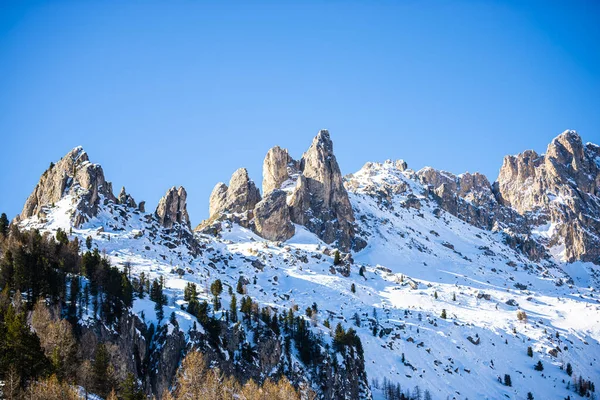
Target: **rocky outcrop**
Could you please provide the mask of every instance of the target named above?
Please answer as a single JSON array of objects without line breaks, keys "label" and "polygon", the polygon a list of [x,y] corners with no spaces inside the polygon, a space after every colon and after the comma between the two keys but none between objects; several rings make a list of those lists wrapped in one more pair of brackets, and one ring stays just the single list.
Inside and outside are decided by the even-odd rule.
[{"label": "rocky outcrop", "polygon": [[522,220],[517,213],[512,210],[502,206],[495,197],[492,186],[489,181],[482,173],[465,173],[457,176],[449,172],[436,170],[430,167],[426,167],[417,172],[417,177],[420,182],[427,187],[431,196],[437,201],[441,208],[453,215],[471,224],[483,229],[492,230],[499,230],[507,228],[519,233],[525,233],[526,229]]},{"label": "rocky outcrop", "polygon": [[184,188],[180,186],[179,188],[172,187],[167,191],[166,195],[161,198],[155,212],[155,215],[161,225],[166,228],[171,228],[176,224],[181,224],[190,228],[190,222],[186,204],[187,194]]},{"label": "rocky outcrop", "polygon": [[294,160],[285,149],[274,147],[268,151],[263,164],[263,192],[265,197],[263,201],[258,190],[243,167],[234,173],[228,186],[222,183],[216,185],[210,196],[209,218],[195,229],[204,233],[217,234],[220,230],[220,222],[224,217],[243,226],[253,228],[258,235],[269,240],[288,240],[294,233],[293,222],[304,226],[328,244],[335,243],[341,250],[359,249],[365,246],[364,241],[355,239],[354,215],[333,150],[333,144],[327,130],[321,130],[314,139],[312,144],[299,161]]},{"label": "rocky outcrop", "polygon": [[290,217],[289,208],[286,202],[286,192],[277,189],[268,193],[256,206],[254,210],[254,216],[255,230],[257,234],[266,239],[274,241],[284,241],[292,237],[295,233],[295,229]]},{"label": "rocky outcrop", "polygon": [[101,201],[116,201],[112,191],[112,184],[106,181],[101,165],[90,163],[87,153],[80,147],[76,147],[55,164],[51,164],[49,168],[44,172],[34,190],[27,200],[20,216],[21,220],[34,216],[44,218],[48,207],[52,206],[66,196],[71,195],[75,211],[72,217],[72,224],[77,227],[97,214]]},{"label": "rocky outcrop", "polygon": [[506,156],[494,187],[497,198],[502,204],[515,210],[528,219],[537,232],[541,232],[538,238],[549,248],[555,257],[568,262],[580,260],[600,263],[600,168],[600,147],[590,143],[584,145],[579,135],[574,131],[565,131],[549,144],[545,155],[540,155],[530,150],[515,156]]},{"label": "rocky outcrop", "polygon": [[244,213],[253,210],[256,205],[261,199],[260,192],[254,183],[250,178],[245,168],[240,168],[233,173],[228,186],[223,183],[216,184],[210,197],[209,212],[211,218],[221,213]]},{"label": "rocky outcrop", "polygon": [[125,205],[132,208],[137,208],[137,205],[135,201],[132,196],[126,193],[125,187],[122,187],[120,193],[118,197],[118,203],[121,204]]},{"label": "rocky outcrop", "polygon": [[272,191],[281,187],[287,181],[298,174],[298,167],[297,162],[292,159],[287,150],[277,146],[270,149],[265,157],[263,164],[263,176],[262,189],[265,196]]},{"label": "rocky outcrop", "polygon": [[312,144],[299,161],[292,160],[287,151],[277,147],[273,148],[268,152],[263,165],[263,189],[266,194],[275,189],[284,189],[288,194],[287,201],[290,211],[291,221],[304,226],[321,238],[326,243],[335,243],[342,249],[346,251],[352,248],[355,243],[354,215],[346,190],[343,185],[341,172],[333,151],[333,145],[328,130],[321,130],[314,139]]}]

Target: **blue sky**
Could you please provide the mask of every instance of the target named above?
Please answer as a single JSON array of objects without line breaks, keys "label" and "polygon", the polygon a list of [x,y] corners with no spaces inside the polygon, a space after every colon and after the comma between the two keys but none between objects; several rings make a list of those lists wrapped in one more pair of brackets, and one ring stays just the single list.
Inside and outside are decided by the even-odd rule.
[{"label": "blue sky", "polygon": [[194,225],[207,216],[209,194],[217,181],[228,181],[232,171],[244,165],[259,184],[264,154],[275,144],[287,148],[298,159],[319,129],[329,128],[343,174],[356,171],[367,161],[404,158],[414,170],[427,165],[457,173],[480,170],[494,181],[504,156],[532,148],[542,153],[551,139],[565,129],[577,129],[585,141],[600,142],[600,3],[596,1],[304,1],[269,2],[135,1],[5,1],[0,2],[0,188],[0,210],[15,217],[48,164],[78,145],[84,146],[93,162],[102,164],[117,193],[122,185],[138,200],[145,200],[152,209],[170,185],[184,185],[188,192],[188,208]]}]

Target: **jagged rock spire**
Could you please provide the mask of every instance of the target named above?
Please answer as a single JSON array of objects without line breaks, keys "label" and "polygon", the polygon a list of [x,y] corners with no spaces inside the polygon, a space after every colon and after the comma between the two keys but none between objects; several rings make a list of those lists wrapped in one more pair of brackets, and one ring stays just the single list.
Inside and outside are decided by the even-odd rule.
[{"label": "jagged rock spire", "polygon": [[233,173],[228,186],[223,183],[218,183],[213,190],[210,197],[209,206],[209,213],[211,218],[223,212],[236,213],[242,213],[253,210],[256,205],[261,199],[260,193],[254,182],[250,178],[245,168],[240,168]]},{"label": "jagged rock spire", "polygon": [[176,224],[181,224],[190,227],[190,222],[186,204],[187,194],[184,188],[181,185],[179,188],[173,187],[169,189],[165,195],[160,200],[155,212],[155,215],[161,225],[166,228],[171,228]]},{"label": "jagged rock spire", "polygon": [[565,261],[583,260],[600,263],[600,226],[597,219],[600,214],[600,167],[597,161],[600,155],[600,147],[590,143],[584,146],[581,137],[574,131],[568,130],[555,137],[548,146],[545,155],[538,155],[535,151],[529,150],[515,156],[506,156],[500,171],[499,176],[494,188],[500,203],[531,219],[534,226],[551,222],[555,226],[547,243],[550,246],[564,245],[565,250],[561,258]]},{"label": "jagged rock spire", "polygon": [[118,199],[119,204],[127,205],[129,207],[136,208],[137,206],[136,202],[135,201],[131,195],[127,194],[125,187],[123,186],[119,194]]},{"label": "jagged rock spire", "polygon": [[343,185],[342,176],[337,161],[333,152],[333,143],[327,130],[320,130],[314,139],[310,147],[303,155],[300,161],[295,161],[289,156],[288,151],[275,146],[267,153],[263,166],[263,191],[268,194],[275,189],[284,189],[288,192],[287,202],[291,221],[305,226],[327,243],[337,242],[338,246],[347,251],[353,246],[354,236],[354,215],[349,200],[347,192]]},{"label": "jagged rock spire", "polygon": [[39,216],[43,217],[45,213],[44,208],[57,202],[67,195],[72,195],[77,209],[72,222],[74,226],[79,226],[89,218],[96,215],[101,198],[107,201],[115,201],[111,183],[106,181],[101,165],[90,163],[87,153],[80,147],[76,147],[55,164],[51,164],[49,168],[44,172],[34,190],[27,200],[20,216],[21,220],[34,216]]}]

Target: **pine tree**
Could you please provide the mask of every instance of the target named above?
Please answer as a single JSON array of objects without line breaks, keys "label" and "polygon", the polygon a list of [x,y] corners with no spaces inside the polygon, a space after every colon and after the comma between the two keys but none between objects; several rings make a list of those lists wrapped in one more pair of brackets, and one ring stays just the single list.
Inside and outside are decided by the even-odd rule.
[{"label": "pine tree", "polygon": [[155,309],[158,321],[160,322],[164,317],[164,312],[163,307],[166,303],[166,299],[163,294],[162,287],[156,279],[155,279],[152,284],[150,292],[150,299],[155,302]]},{"label": "pine tree", "polygon": [[86,246],[88,250],[91,250],[92,246],[92,237],[90,236],[89,235],[86,239]]},{"label": "pine tree", "polygon": [[121,400],[143,400],[145,397],[143,393],[140,389],[136,380],[133,374],[129,373],[124,381],[121,386]]},{"label": "pine tree", "polygon": [[351,291],[352,293],[356,293],[356,288],[354,283],[352,283],[351,286]]},{"label": "pine tree", "polygon": [[214,297],[213,299],[213,303],[214,311],[219,311],[220,307],[221,309],[221,304],[219,296],[220,296],[223,290],[223,288],[221,280],[217,279],[216,281],[211,284],[210,290]]},{"label": "pine tree", "polygon": [[437,299],[438,299],[438,295],[437,291],[434,291],[434,298]]},{"label": "pine tree", "polygon": [[94,360],[92,365],[93,385],[94,390],[100,395],[105,396],[108,394],[111,387],[108,368],[110,364],[108,351],[103,343],[99,343],[96,349]]},{"label": "pine tree", "polygon": [[452,300],[455,301],[456,301],[456,295],[454,292],[453,295]]},{"label": "pine tree", "polygon": [[532,357],[533,357],[533,353],[532,348],[530,345],[527,349],[527,356]]},{"label": "pine tree", "polygon": [[447,316],[446,309],[442,309],[441,318],[443,319],[447,319]]},{"label": "pine tree", "polygon": [[573,371],[572,367],[570,363],[567,363],[566,369],[566,373],[570,376],[572,376]]},{"label": "pine tree", "polygon": [[534,400],[533,394],[530,392],[528,392],[527,396],[527,400]]},{"label": "pine tree", "polygon": [[242,295],[245,294],[244,287],[242,279],[242,277],[241,276],[238,280],[236,288],[236,291],[237,293]]},{"label": "pine tree", "polygon": [[2,237],[6,237],[8,234],[9,222],[6,214],[4,213],[3,212],[0,216],[0,234]]},{"label": "pine tree", "polygon": [[231,298],[230,307],[231,321],[235,323],[238,320],[237,315],[237,302],[236,295],[232,293]]},{"label": "pine tree", "polygon": [[340,253],[337,249],[334,254],[334,260],[333,262],[335,266],[340,265],[341,261],[341,258]]},{"label": "pine tree", "polygon": [[511,387],[512,385],[512,383],[511,378],[509,374],[505,374],[504,377],[504,385],[507,386]]},{"label": "pine tree", "polygon": [[540,359],[537,364],[534,367],[535,370],[538,371],[543,371],[544,369],[543,365]]}]

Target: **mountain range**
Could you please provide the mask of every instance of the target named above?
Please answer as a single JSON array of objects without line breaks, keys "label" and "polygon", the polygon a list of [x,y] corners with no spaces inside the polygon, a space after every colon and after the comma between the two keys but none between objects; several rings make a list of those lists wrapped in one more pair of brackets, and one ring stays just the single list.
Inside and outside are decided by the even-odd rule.
[{"label": "mountain range", "polygon": [[[550,142],[544,155],[530,150],[504,158],[497,181],[491,182],[481,173],[456,174],[427,167],[414,172],[404,161],[367,162],[359,171],[342,176],[328,130],[320,130],[302,157],[294,159],[285,148],[273,147],[264,157],[262,191],[243,167],[234,172],[229,183],[217,183],[210,196],[209,218],[193,228],[187,209],[188,196],[184,187],[170,187],[152,211],[122,188],[116,196],[100,165],[93,163],[81,146],[73,149],[46,170],[12,225],[53,235],[62,230],[82,245],[90,237],[90,246],[134,279],[160,280],[166,297],[165,313],[174,317],[168,320],[159,317],[153,300],[136,296],[126,317],[111,325],[100,320],[88,306],[75,323],[102,342],[115,343],[124,356],[113,360],[117,371],[130,372],[138,379],[146,393],[160,396],[170,385],[185,352],[199,348],[213,365],[242,381],[285,375],[296,388],[310,388],[319,399],[390,399],[389,388],[398,384],[414,398],[426,394],[432,399],[525,399],[529,393],[537,399],[573,399],[578,377],[592,382],[600,376],[600,298],[600,146],[584,142],[575,131],[565,131]],[[298,337],[282,332],[262,341],[257,323],[243,324],[230,315],[234,291],[251,299],[265,313],[282,316],[291,311],[305,321],[318,349],[307,357]],[[195,284],[198,300],[214,301],[215,295],[209,286],[217,280],[230,292],[222,295],[222,309],[212,307],[212,316],[221,323],[220,337],[209,341],[210,331],[190,310],[189,285]],[[338,322],[346,333],[351,328],[360,340],[335,353]],[[149,325],[165,328],[148,335]],[[143,369],[135,359],[149,359]]]}]

